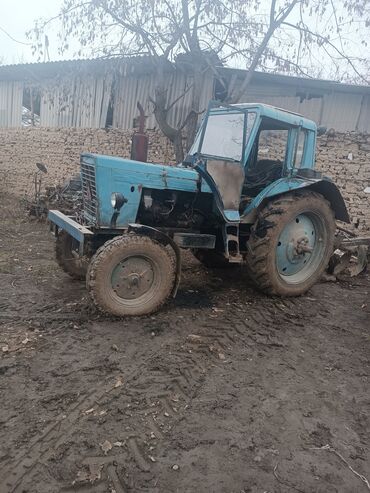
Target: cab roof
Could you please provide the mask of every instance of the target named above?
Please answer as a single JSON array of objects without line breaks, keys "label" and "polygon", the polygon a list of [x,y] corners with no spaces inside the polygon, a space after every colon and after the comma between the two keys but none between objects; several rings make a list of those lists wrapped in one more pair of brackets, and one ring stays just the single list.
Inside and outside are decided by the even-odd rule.
[{"label": "cab roof", "polygon": [[[237,104],[228,105],[227,108],[235,107],[236,109],[247,110],[254,110],[258,113],[263,117],[267,118],[290,125],[295,126],[301,126],[307,129],[316,131],[317,127],[315,122],[299,114],[270,105],[266,104],[258,103],[239,103]],[[218,107],[222,108],[222,104]]]}]

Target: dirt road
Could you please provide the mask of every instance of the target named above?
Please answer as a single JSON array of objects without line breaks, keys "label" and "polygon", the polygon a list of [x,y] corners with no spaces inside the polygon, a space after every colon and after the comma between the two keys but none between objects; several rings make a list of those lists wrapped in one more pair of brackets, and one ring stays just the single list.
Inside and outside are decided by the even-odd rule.
[{"label": "dirt road", "polygon": [[57,492],[166,492],[351,493],[368,491],[365,478],[370,479],[369,381],[370,277],[366,274],[347,282],[318,284],[307,296],[294,299],[271,299],[255,292],[241,269],[208,271],[187,255],[179,296],[155,316],[123,320],[100,316],[89,304],[83,284],[70,280],[54,263],[54,244],[46,225],[26,218],[16,202],[2,194],[0,236],[0,383],[1,387],[0,432],[0,492],[52,493]]}]

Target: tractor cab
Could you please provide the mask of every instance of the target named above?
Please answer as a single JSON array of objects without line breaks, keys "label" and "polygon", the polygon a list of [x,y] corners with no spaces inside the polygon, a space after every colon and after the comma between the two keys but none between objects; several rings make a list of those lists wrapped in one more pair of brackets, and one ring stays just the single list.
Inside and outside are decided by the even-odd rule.
[{"label": "tractor cab", "polygon": [[316,124],[299,115],[266,105],[258,104],[249,104],[216,106],[211,103],[202,122],[195,141],[189,153],[191,160],[217,197],[217,205],[227,221],[239,221],[249,203],[271,184],[284,177],[293,177],[303,173],[314,175],[314,152],[316,140]]}]

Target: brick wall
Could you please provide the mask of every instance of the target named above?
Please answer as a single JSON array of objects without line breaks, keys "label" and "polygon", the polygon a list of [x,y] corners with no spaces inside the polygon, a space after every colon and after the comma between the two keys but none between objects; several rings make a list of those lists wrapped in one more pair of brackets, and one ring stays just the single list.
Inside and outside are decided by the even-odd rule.
[{"label": "brick wall", "polygon": [[[44,162],[48,167],[49,171],[44,184],[56,184],[79,170],[79,152],[94,152],[125,157],[130,157],[131,132],[114,129],[107,130],[83,129],[62,129],[28,128],[26,129],[0,129],[0,189],[11,190],[19,196],[33,191],[32,182],[36,162]],[[370,135],[351,133],[332,133],[318,138],[317,166],[326,174],[333,178],[345,198],[353,223],[361,230],[370,230],[370,194],[365,193],[364,189],[370,186]],[[170,163],[173,158],[172,148],[166,138],[153,131],[148,133],[150,141],[149,152],[149,160],[153,162]]]}]

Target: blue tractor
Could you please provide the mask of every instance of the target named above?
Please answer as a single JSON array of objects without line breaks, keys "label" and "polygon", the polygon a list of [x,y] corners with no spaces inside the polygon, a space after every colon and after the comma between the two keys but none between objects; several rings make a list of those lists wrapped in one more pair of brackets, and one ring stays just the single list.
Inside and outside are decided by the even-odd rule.
[{"label": "blue tractor", "polygon": [[295,296],[305,293],[322,275],[333,252],[336,220],[350,222],[343,198],[334,183],[315,169],[315,153],[317,130],[315,123],[299,115],[264,104],[222,105],[211,103],[203,119],[192,147],[184,162],[174,166],[145,163],[121,158],[87,153],[81,155],[81,174],[84,209],[78,219],[67,216],[56,210],[49,211],[49,217],[56,235],[56,253],[58,262],[73,277],[86,279],[86,285],[93,301],[102,311],[119,316],[150,314],[157,310],[172,295],[176,295],[181,273],[181,249],[190,249],[197,258],[208,267],[244,263],[257,288],[270,295]]}]

